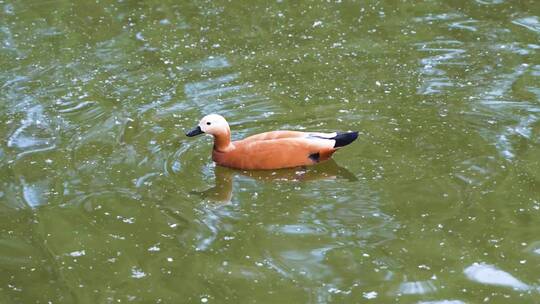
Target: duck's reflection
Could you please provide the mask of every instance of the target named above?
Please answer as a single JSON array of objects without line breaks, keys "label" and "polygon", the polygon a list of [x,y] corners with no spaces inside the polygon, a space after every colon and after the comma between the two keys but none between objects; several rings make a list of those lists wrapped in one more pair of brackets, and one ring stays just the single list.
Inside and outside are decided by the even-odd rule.
[{"label": "duck's reflection", "polygon": [[204,199],[212,202],[223,203],[227,203],[231,201],[233,194],[233,185],[234,177],[238,175],[246,176],[257,180],[266,181],[278,181],[305,182],[317,180],[332,179],[342,179],[350,181],[357,181],[356,176],[345,168],[338,165],[334,160],[331,159],[320,164],[309,167],[303,167],[288,169],[284,169],[268,171],[259,170],[255,171],[245,171],[226,168],[227,167],[216,166],[214,171],[215,175],[215,186],[200,192],[194,191],[193,193],[199,195]]}]

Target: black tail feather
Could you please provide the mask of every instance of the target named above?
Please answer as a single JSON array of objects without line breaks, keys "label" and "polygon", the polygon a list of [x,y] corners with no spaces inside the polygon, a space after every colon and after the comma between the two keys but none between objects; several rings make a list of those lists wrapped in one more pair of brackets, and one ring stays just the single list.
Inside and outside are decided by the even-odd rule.
[{"label": "black tail feather", "polygon": [[334,148],[342,147],[347,145],[351,143],[355,140],[356,140],[358,136],[358,132],[338,132],[336,136],[330,139],[335,139],[335,143]]}]

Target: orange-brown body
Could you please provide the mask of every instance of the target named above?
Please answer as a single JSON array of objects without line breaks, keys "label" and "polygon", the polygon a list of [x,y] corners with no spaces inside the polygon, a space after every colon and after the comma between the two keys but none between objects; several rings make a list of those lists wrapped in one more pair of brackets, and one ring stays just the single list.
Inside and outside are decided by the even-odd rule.
[{"label": "orange-brown body", "polygon": [[[331,143],[327,143],[320,139],[309,137],[309,133],[290,131],[275,131],[255,135],[242,140],[236,141],[230,143],[230,148],[220,152],[219,147],[214,147],[212,154],[213,160],[219,165],[227,167],[251,170],[256,169],[276,169],[310,165],[314,164],[321,161],[327,160],[336,150]],[[317,158],[312,156],[318,154]]]}]

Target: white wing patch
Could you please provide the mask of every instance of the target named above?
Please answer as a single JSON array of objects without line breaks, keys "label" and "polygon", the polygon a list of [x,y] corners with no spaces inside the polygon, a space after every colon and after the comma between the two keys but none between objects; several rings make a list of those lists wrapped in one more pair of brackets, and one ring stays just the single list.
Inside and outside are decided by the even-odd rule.
[{"label": "white wing patch", "polygon": [[331,133],[309,132],[307,138],[308,140],[319,142],[323,147],[328,148],[333,148],[336,142],[333,138],[337,136],[337,132]]},{"label": "white wing patch", "polygon": [[309,132],[308,135],[308,137],[312,138],[316,138],[329,139],[329,140],[335,138],[333,137],[337,136],[337,132],[329,133],[313,132]]}]

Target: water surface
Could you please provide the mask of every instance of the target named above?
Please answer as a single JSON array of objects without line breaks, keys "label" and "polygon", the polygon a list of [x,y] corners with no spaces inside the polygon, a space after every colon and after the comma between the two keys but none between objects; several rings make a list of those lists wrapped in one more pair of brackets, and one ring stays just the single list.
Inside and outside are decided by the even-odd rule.
[{"label": "water surface", "polygon": [[[536,1],[489,0],[408,2],[356,1],[70,1],[0,0],[0,291],[1,303],[452,303],[540,303],[540,25],[540,12]],[[216,167],[210,159],[211,138],[185,138],[183,131],[194,126],[200,117],[216,111],[230,120],[234,139],[273,129],[315,130],[319,131],[360,130],[359,141],[335,154],[335,161],[314,167],[270,172],[244,172]]]}]

